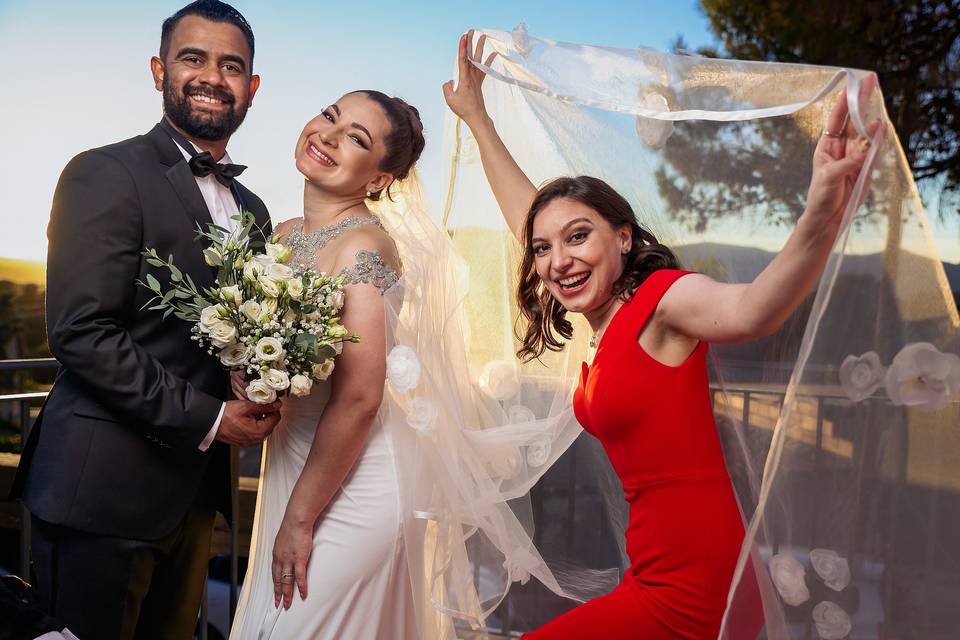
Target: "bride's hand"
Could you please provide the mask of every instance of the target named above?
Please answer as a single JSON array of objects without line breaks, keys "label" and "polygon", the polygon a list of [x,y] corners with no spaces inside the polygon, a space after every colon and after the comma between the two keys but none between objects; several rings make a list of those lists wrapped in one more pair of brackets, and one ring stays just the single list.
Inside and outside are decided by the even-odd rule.
[{"label": "bride's hand", "polygon": [[275,607],[279,606],[282,600],[285,609],[291,607],[295,584],[302,600],[307,597],[307,569],[313,546],[313,525],[292,522],[285,517],[282,522],[275,541],[273,552],[272,572],[274,587]]},{"label": "bride's hand", "polygon": [[243,400],[248,400],[246,390],[247,384],[246,375],[244,370],[239,370],[233,369],[230,373],[231,388],[236,398]]},{"label": "bride's hand", "polygon": [[[869,147],[870,141],[884,125],[881,119],[875,120],[866,126],[867,139],[860,136],[849,119],[848,93],[843,92],[830,114],[827,125],[815,149],[813,160],[813,172],[807,196],[805,215],[816,222],[817,226],[839,226],[856,182],[862,169]],[[860,112],[864,114],[867,99],[877,84],[876,76],[872,74],[863,82],[858,99],[861,106]],[[869,190],[869,180],[862,191],[861,200]]]},{"label": "bride's hand", "polygon": [[[453,80],[448,81],[442,86],[444,97],[451,110],[469,126],[478,120],[487,116],[482,91],[482,84],[486,74],[470,62],[470,60],[479,62],[485,45],[486,35],[481,35],[473,52],[468,49],[473,36],[473,29],[460,37],[458,52],[458,65],[459,75],[458,82],[455,89]],[[497,53],[493,51],[482,64],[489,67]]]}]

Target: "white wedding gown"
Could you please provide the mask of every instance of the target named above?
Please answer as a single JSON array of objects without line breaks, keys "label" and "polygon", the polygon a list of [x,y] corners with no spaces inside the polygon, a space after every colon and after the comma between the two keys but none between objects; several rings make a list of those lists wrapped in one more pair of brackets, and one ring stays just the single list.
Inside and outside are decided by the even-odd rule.
[{"label": "white wedding gown", "polygon": [[288,397],[283,400],[283,419],[265,444],[253,530],[250,560],[230,638],[240,640],[260,640],[270,638],[281,640],[368,640],[416,638],[410,582],[403,553],[402,532],[397,478],[391,441],[379,418],[372,425],[369,438],[353,470],[320,518],[314,534],[314,546],[307,574],[308,597],[302,601],[296,591],[290,609],[275,608],[271,569],[273,545],[290,495],[303,467],[330,391],[329,383],[319,383],[307,398]]},{"label": "white wedding gown", "polygon": [[[404,546],[404,529],[396,451],[390,429],[385,427],[383,407],[373,422],[364,449],[342,485],[320,517],[314,532],[312,553],[307,570],[307,598],[302,601],[295,587],[291,608],[275,607],[271,567],[273,546],[290,496],[305,464],[320,419],[330,395],[330,381],[316,383],[309,397],[284,397],[282,408],[282,419],[264,446],[248,568],[230,635],[231,640],[412,640],[420,637]],[[360,258],[348,282],[375,283],[389,299],[402,298],[402,286],[395,286],[396,274],[377,263],[377,255],[368,253]]]}]

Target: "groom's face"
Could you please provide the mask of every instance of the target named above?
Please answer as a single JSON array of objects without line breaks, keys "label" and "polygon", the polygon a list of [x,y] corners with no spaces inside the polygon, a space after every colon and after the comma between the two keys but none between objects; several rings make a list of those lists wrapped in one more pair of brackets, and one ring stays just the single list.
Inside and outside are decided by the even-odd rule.
[{"label": "groom's face", "polygon": [[251,74],[251,53],[243,32],[232,24],[209,21],[198,16],[189,15],[181,19],[172,32],[164,60],[155,57],[151,62],[156,88],[163,91],[164,111],[173,124],[193,138],[209,141],[224,141],[240,126],[259,86],[259,77]]}]

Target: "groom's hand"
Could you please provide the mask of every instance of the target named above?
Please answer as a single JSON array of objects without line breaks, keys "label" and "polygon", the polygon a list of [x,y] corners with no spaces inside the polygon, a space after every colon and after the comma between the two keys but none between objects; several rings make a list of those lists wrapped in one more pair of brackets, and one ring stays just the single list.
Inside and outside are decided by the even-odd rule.
[{"label": "groom's hand", "polygon": [[230,444],[242,446],[254,446],[260,443],[273,431],[280,419],[280,401],[265,405],[259,404],[246,400],[237,399],[227,401],[218,431],[215,439]]}]

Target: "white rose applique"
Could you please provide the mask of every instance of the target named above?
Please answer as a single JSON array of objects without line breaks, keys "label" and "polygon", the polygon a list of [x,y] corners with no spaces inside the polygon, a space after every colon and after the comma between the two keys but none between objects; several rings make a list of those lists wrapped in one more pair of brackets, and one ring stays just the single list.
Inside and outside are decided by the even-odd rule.
[{"label": "white rose applique", "polygon": [[806,585],[805,576],[806,571],[803,565],[791,555],[781,553],[772,557],[769,562],[769,570],[775,586],[783,599],[788,605],[797,606],[805,602],[811,597]]},{"label": "white rose applique", "polygon": [[532,442],[527,445],[526,456],[527,463],[532,467],[539,467],[544,465],[550,457],[552,446],[552,441],[550,437],[546,435],[540,435]]},{"label": "white rose applique", "polygon": [[393,348],[387,358],[387,378],[398,393],[405,394],[412,390],[418,385],[421,374],[421,365],[415,350],[408,346],[398,345]]},{"label": "white rose applique", "polygon": [[823,640],[842,640],[848,636],[852,629],[852,624],[848,614],[838,605],[829,601],[824,601],[814,607],[812,614],[818,633]]},{"label": "white rose applique", "polygon": [[406,402],[406,421],[409,426],[421,434],[427,434],[431,432],[435,429],[435,422],[438,416],[438,410],[435,404],[427,398],[413,398]]},{"label": "white rose applique", "polygon": [[884,381],[885,370],[877,353],[870,351],[860,356],[849,355],[843,360],[839,372],[839,381],[844,392],[853,402],[859,402],[871,396]]},{"label": "white rose applique", "polygon": [[[638,136],[645,145],[652,149],[658,149],[662,148],[674,130],[674,125],[672,121],[658,119],[637,115],[635,125]],[[657,112],[670,112],[670,102],[665,94],[670,90],[663,87],[642,87],[640,95],[640,106],[645,109]]]},{"label": "white rose applique", "polygon": [[848,586],[851,580],[851,573],[847,559],[841,556],[835,551],[824,549],[813,549],[810,553],[810,559],[814,570],[829,588],[839,592]]},{"label": "white rose applique", "polygon": [[895,357],[886,374],[885,387],[890,400],[897,405],[914,406],[921,410],[934,411],[941,409],[947,405],[951,396],[960,389],[960,357],[954,354],[943,354],[931,343],[919,342],[906,345]]},{"label": "white rose applique", "polygon": [[520,385],[515,364],[502,360],[487,362],[479,378],[480,389],[488,396],[494,400],[501,401],[507,400],[519,393]]}]

